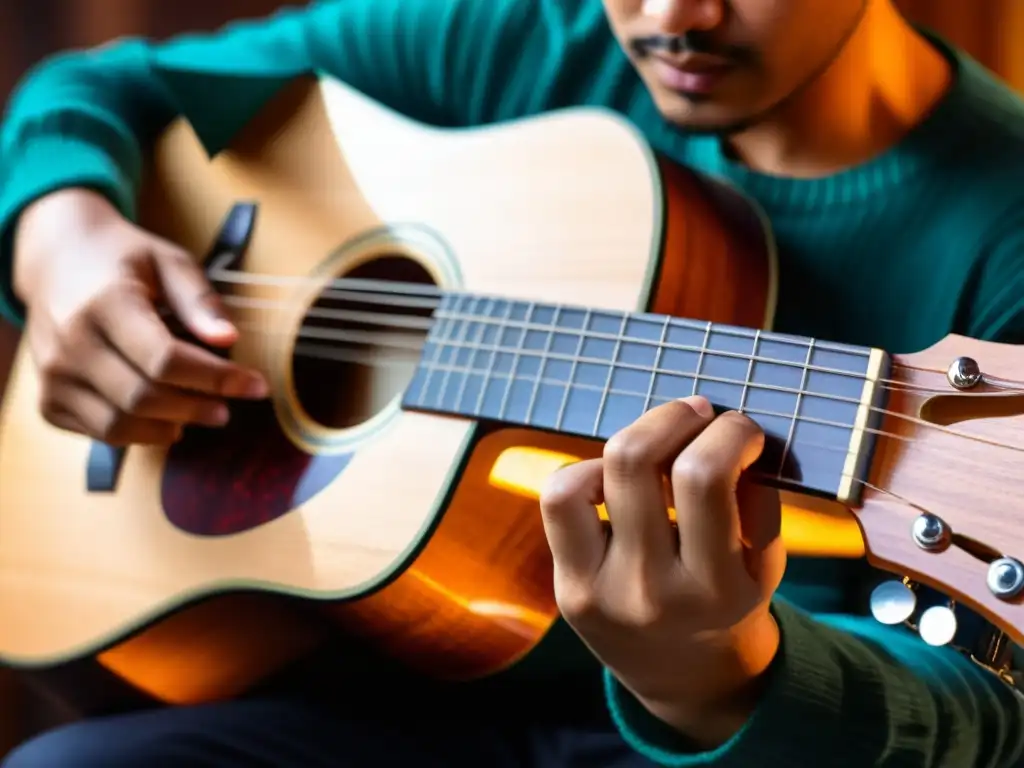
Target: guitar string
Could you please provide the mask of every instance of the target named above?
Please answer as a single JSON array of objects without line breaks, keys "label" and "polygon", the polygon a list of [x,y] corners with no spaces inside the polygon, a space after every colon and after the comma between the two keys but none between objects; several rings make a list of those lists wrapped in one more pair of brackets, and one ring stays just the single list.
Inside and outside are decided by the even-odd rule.
[{"label": "guitar string", "polygon": [[[293,350],[296,355],[311,358],[360,363],[373,365],[380,361],[372,353],[368,358],[351,349],[331,347],[320,348],[315,345],[298,345]],[[850,481],[882,495],[890,497],[926,514],[929,510],[891,490],[877,485],[844,471],[840,471],[838,477]],[[843,447],[800,438],[799,443],[801,447],[828,451],[849,456],[851,452],[848,447]],[[789,419],[794,419],[828,425],[829,422],[795,414],[772,414],[766,411],[763,415],[774,415]],[[915,439],[906,435],[891,434],[872,428],[864,428],[865,432],[894,438],[912,443]],[[781,473],[773,474],[755,470],[751,474],[767,479],[785,482],[793,482]],[[616,389],[613,393],[637,396],[646,394]],[[410,356],[406,361],[414,366],[419,360],[419,356]],[[603,387],[575,383],[572,385],[603,390]],[[836,423],[833,425],[849,429],[846,425]],[[567,382],[548,382],[567,385]],[[746,409],[746,413],[756,413],[750,409]],[[527,383],[533,383],[532,379],[526,378]],[[256,327],[263,327],[262,320]],[[264,342],[270,335],[265,334]]]},{"label": "guitar string", "polygon": [[[446,313],[435,319],[430,318],[351,310],[343,310],[312,307],[305,314],[309,317],[331,320],[349,320],[387,327],[428,331],[438,324],[437,319],[459,319]],[[708,354],[716,356],[783,366],[865,380],[864,375],[845,370],[790,361],[782,361],[769,357],[717,351],[689,345],[674,344],[639,338],[625,338],[626,342],[672,350]],[[384,340],[391,337],[382,332],[345,330],[303,323],[299,328],[299,335],[303,335],[338,341],[357,341],[357,337],[369,342],[377,341],[379,346],[389,346]],[[893,379],[879,378],[877,382],[881,384],[892,383],[885,389],[917,391],[940,394],[947,391]],[[240,297],[228,297],[224,299],[229,309],[236,307],[246,309],[275,309],[278,305]],[[572,329],[534,324],[528,329],[549,332],[571,333]],[[425,344],[417,335],[413,344],[394,346],[420,354]],[[616,340],[617,334],[587,332],[580,337],[588,338]],[[839,396],[816,395],[859,405],[860,399]],[[522,327],[492,319],[491,325]],[[1004,395],[1009,393],[997,392],[993,393],[971,393],[975,395]],[[464,318],[478,323],[475,315],[468,315]],[[689,375],[675,370],[667,372],[679,375]],[[735,383],[728,379],[719,379],[723,383]],[[752,386],[763,386],[752,381]],[[502,351],[496,347],[493,351]]]},{"label": "guitar string", "polygon": [[[412,306],[421,309],[433,309],[427,303],[431,297],[440,298],[443,292],[435,287],[409,284],[404,286],[399,286],[389,281],[371,281],[359,279],[359,285],[366,289],[369,283],[382,282],[385,296],[376,296],[373,302],[367,302],[365,296],[356,296],[364,304],[375,303],[381,305],[390,303],[394,305],[394,299],[399,298],[398,305]],[[928,509],[893,491],[873,484],[866,480],[841,472],[842,476],[850,481],[882,495],[890,497],[922,513],[928,513]],[[871,410],[878,411],[924,426],[940,430],[954,437],[973,439],[978,438],[924,420],[870,406]],[[883,388],[895,390],[916,390],[929,393],[944,394],[946,390],[934,389],[896,379],[881,378],[877,381]],[[873,428],[866,428],[865,431],[884,437],[913,442],[916,438]],[[356,287],[355,278],[340,278],[330,282],[332,289]],[[1004,379],[986,377],[986,383],[995,386],[1017,384]],[[970,398],[998,396],[1004,396],[1004,393],[966,393]],[[1022,451],[1020,447],[983,440],[998,448],[1006,448],[1016,451]],[[310,279],[305,282],[314,284],[323,296],[324,288],[323,282]],[[815,446],[827,450],[841,450],[835,446],[824,444]],[[904,370],[914,370],[913,368],[897,363],[893,368]],[[798,414],[785,414],[786,418],[805,418]],[[263,334],[265,345],[269,344],[270,334]],[[435,324],[434,319],[428,319],[428,328],[433,328]],[[342,294],[333,298],[352,298]],[[232,296],[226,296],[225,301],[237,298]],[[392,321],[401,316],[390,315]],[[958,457],[962,462],[965,457],[961,453]],[[297,346],[295,352],[301,354],[301,349]],[[226,276],[222,269],[220,277]],[[290,302],[282,302],[287,307]],[[843,452],[849,456],[848,449]],[[297,285],[293,280],[290,285]]]},{"label": "guitar string", "polygon": [[[945,425],[936,424],[920,417],[872,405],[867,407],[869,411],[919,426],[939,431],[950,436],[1017,452],[1024,452],[1024,446],[1017,446],[980,436],[961,432]],[[669,369],[656,370],[648,366],[615,363],[599,358],[589,358],[549,353],[541,356],[545,359],[564,359],[598,365],[634,369],[645,373],[674,375],[714,383],[721,383],[739,386],[741,382],[727,377],[715,377],[703,373],[698,376]],[[310,337],[325,341],[349,342],[363,340],[369,337],[380,341],[380,346],[388,346],[384,340],[392,337],[385,334],[365,331],[348,331],[302,324],[298,333],[299,337]],[[861,406],[861,399],[844,396],[820,394],[786,386],[751,382],[749,386],[783,393],[809,395],[823,400]],[[800,420],[850,430],[855,428],[850,424],[791,414],[765,412],[758,415]],[[444,342],[444,346],[473,349],[492,352],[502,352],[504,348],[496,345],[475,344],[468,342]],[[1011,390],[1006,392],[982,393],[956,393],[960,396],[972,398],[995,397],[1006,397],[1016,395],[1017,391]],[[877,435],[912,441],[917,439],[884,430],[870,430]],[[731,357],[742,360],[762,360],[768,363],[776,363],[772,360],[739,353],[727,353]],[[842,370],[813,366],[809,369],[829,373],[850,373]],[[668,348],[699,352],[701,348],[667,344]],[[398,348],[415,353],[423,348],[419,343]],[[900,392],[900,387],[891,387],[883,384],[881,388]],[[949,392],[942,390],[929,390],[940,394]],[[549,333],[562,329],[551,327]],[[714,351],[704,350],[708,354],[716,355]],[[441,372],[446,369],[435,365]],[[455,371],[464,370],[460,365]],[[561,384],[565,382],[551,382]]]},{"label": "guitar string", "polygon": [[[373,355],[367,356],[354,350],[331,347],[321,347],[313,345],[298,345],[294,351],[297,356],[348,362],[353,362],[373,365],[377,362]],[[776,412],[744,407],[743,412],[756,416],[765,416],[840,428],[850,432],[851,427],[845,424],[800,414]],[[800,438],[796,442],[803,448],[812,448],[850,456],[849,446],[841,446]],[[867,433],[895,439],[912,444],[920,438],[892,433],[872,427],[864,427],[863,431]],[[567,382],[541,377],[518,377],[529,385],[537,382],[567,387]],[[958,456],[957,461],[965,469],[972,467],[983,467],[986,463]],[[638,391],[617,388],[611,390],[611,394],[639,397],[645,394]],[[605,387],[575,381],[573,386],[577,388],[603,392]],[[414,365],[418,359],[409,357],[405,361],[407,365]],[[776,478],[782,480],[786,479],[783,475],[786,468],[782,468]],[[460,372],[464,369],[447,366],[451,370]],[[445,366],[434,366],[443,371]],[[667,402],[667,398],[657,398]],[[880,492],[885,489],[874,488]],[[847,476],[847,472],[840,475]]]},{"label": "guitar string", "polygon": [[[411,283],[406,284],[365,278],[339,278],[327,284],[345,286],[345,290],[323,290],[321,297],[342,300],[352,300],[362,304],[428,309],[440,307],[440,300],[414,295],[419,292],[442,298],[446,293],[435,287]],[[291,287],[307,283],[320,286],[324,283],[318,280],[264,275],[256,276],[231,271],[219,270],[215,281],[278,287]],[[396,314],[360,312],[356,314],[368,320],[372,316],[382,319],[373,324],[428,330],[437,325],[435,319]],[[754,361],[861,379],[864,375],[844,370],[759,356]],[[269,309],[289,307],[294,302],[225,295],[220,299],[227,304]],[[926,387],[897,379],[881,377],[875,380],[886,390],[949,394],[948,390]],[[1003,392],[969,393],[973,396],[1002,396],[1008,394],[1024,393],[1024,385],[1018,382],[997,377],[985,376],[985,383],[1007,390]],[[313,307],[304,314],[311,317],[319,316],[334,319],[358,319],[351,311]],[[675,344],[667,347],[682,351],[704,352],[713,356],[749,360],[753,356]],[[532,325],[531,330],[570,333],[583,330],[588,337],[599,338],[615,336],[581,329]],[[801,347],[806,346],[810,341],[779,334],[765,334],[769,341]],[[716,332],[741,338],[753,338],[754,330],[718,326]],[[814,340],[819,349],[838,351],[845,354],[857,354],[849,346]],[[468,314],[458,319],[451,313],[443,313],[446,318],[499,324],[499,319]],[[679,328],[688,325],[705,326],[705,322],[672,317]],[[628,338],[629,343],[658,344],[651,339]],[[896,364],[900,370],[922,370],[911,366]],[[361,291],[380,294],[369,300]],[[639,312],[636,317],[642,321],[647,318]],[[399,290],[390,291],[390,286],[399,286]],[[501,302],[515,300],[497,297]],[[609,309],[608,314],[622,314]],[[564,306],[551,304],[552,309]]]},{"label": "guitar string", "polygon": [[[299,347],[295,348],[295,353],[300,356],[360,363],[367,363],[367,358],[353,351],[328,347],[321,351],[313,347]],[[887,488],[879,486],[845,471],[840,471],[837,476],[882,495],[890,497],[922,513],[931,512],[927,508]],[[849,457],[851,451],[847,448],[801,438],[797,441],[801,447],[842,454]],[[784,475],[784,470],[776,474],[759,471],[755,468],[751,473],[756,477],[788,483],[793,481]],[[986,463],[961,454],[956,456],[956,460],[966,471],[975,466],[982,466]],[[890,437],[909,442],[914,442],[915,438],[903,435],[890,434],[873,428],[865,428],[864,432]],[[622,391],[617,393],[641,396],[639,392]],[[793,418],[793,414],[783,414],[783,418]],[[798,417],[802,420],[815,421],[806,417]],[[412,358],[408,362],[414,364],[417,358]],[[371,359],[368,364],[373,364],[377,361]],[[601,389],[592,384],[592,388]]]}]

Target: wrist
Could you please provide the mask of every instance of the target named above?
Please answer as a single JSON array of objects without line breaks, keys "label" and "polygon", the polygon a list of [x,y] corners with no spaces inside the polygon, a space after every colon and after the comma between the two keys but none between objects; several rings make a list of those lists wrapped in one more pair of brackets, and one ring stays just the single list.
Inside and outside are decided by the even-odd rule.
[{"label": "wrist", "polygon": [[780,641],[779,628],[770,612],[766,611],[753,624],[734,634],[730,644],[701,656],[701,667],[714,671],[705,685],[672,697],[650,700],[637,696],[639,702],[654,716],[703,749],[715,749],[732,738],[752,716],[762,697],[767,683],[768,671],[778,652]]},{"label": "wrist", "polygon": [[73,187],[58,190],[39,198],[25,207],[18,218],[13,236],[12,288],[16,297],[27,305],[37,283],[45,255],[88,232],[123,218],[118,210],[106,197],[90,189]]}]

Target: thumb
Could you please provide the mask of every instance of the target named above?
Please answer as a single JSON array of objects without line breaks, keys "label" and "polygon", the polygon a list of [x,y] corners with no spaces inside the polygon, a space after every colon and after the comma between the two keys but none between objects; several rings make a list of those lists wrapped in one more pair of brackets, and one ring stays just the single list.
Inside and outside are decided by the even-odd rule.
[{"label": "thumb", "polygon": [[238,330],[229,319],[220,297],[212,287],[201,269],[185,251],[172,245],[160,243],[154,253],[154,263],[164,298],[174,314],[189,331],[206,344],[218,347],[228,347],[237,340]]}]

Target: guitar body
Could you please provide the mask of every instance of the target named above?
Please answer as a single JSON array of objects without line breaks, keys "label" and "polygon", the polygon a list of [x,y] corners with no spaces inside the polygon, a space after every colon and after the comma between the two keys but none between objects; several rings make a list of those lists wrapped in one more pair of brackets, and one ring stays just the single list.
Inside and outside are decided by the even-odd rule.
[{"label": "guitar body", "polygon": [[[558,616],[551,588],[551,562],[535,500],[493,488],[487,475],[504,448],[526,444],[582,456],[598,454],[600,443],[523,429],[494,430],[475,420],[404,411],[398,403],[415,367],[415,356],[380,367],[339,361],[307,365],[296,355],[303,326],[339,276],[422,283],[483,294],[624,310],[641,309],[762,329],[772,321],[775,275],[769,238],[754,210],[727,191],[659,160],[627,125],[608,114],[579,110],[479,130],[441,131],[403,119],[335,81],[301,81],[280,94],[212,160],[186,121],[173,125],[154,151],[140,207],[143,225],[199,254],[206,254],[235,203],[257,201],[258,217],[237,278],[218,285],[243,332],[232,355],[267,372],[276,394],[270,403],[240,406],[224,430],[195,430],[169,451],[131,447],[111,489],[90,492],[85,480],[93,447],[88,439],[52,428],[39,416],[38,382],[27,348],[20,351],[0,416],[0,661],[22,668],[45,669],[91,657],[138,689],[169,703],[192,703],[234,696],[320,643],[337,625],[414,668],[442,678],[467,679],[498,673],[534,649]],[[383,361],[387,348],[360,348],[359,353]]]}]

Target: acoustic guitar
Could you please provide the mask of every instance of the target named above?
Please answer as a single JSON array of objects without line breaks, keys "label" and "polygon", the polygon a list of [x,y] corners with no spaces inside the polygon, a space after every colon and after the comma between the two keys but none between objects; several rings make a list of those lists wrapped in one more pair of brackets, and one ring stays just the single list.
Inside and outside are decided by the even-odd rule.
[{"label": "acoustic guitar", "polygon": [[267,403],[237,405],[225,429],[192,429],[170,449],[114,447],[50,427],[40,416],[38,381],[27,349],[20,350],[0,418],[0,661],[35,670],[93,657],[139,689],[173,704],[235,696],[341,628],[426,674],[460,681],[496,674],[530,654],[557,619],[548,551],[531,481],[521,481],[524,449],[548,465],[599,454],[602,442],[651,407],[694,392],[753,417],[769,437],[756,477],[783,490],[789,508],[847,521],[871,563],[971,607],[1017,641],[1024,639],[1022,540],[1015,523],[1024,492],[1020,387],[1024,350],[952,336],[912,356],[771,332],[777,272],[769,226],[754,204],[723,183],[667,163],[624,120],[600,110],[574,109],[483,129],[447,131],[403,118],[338,81],[316,78],[283,89],[213,157],[186,118],[173,124],[154,147],[140,201],[140,222],[198,255],[243,333],[230,355],[266,372],[275,393]]}]

